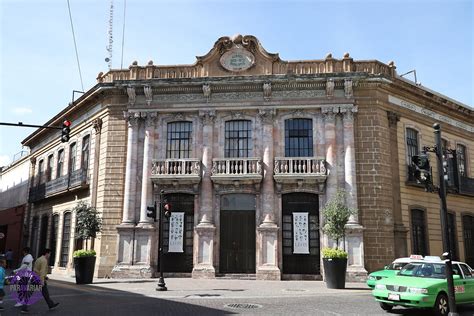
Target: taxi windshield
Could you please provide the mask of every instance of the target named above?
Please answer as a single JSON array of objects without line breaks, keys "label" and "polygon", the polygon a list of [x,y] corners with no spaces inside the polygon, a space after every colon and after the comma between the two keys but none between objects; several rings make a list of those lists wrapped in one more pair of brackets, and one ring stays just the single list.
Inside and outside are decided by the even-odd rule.
[{"label": "taxi windshield", "polygon": [[401,270],[404,266],[408,264],[407,262],[392,262],[388,267],[387,269],[390,270]]},{"label": "taxi windshield", "polygon": [[409,276],[427,278],[441,278],[439,279],[445,278],[445,267],[444,263],[411,263],[403,267],[399,274],[401,276]]}]

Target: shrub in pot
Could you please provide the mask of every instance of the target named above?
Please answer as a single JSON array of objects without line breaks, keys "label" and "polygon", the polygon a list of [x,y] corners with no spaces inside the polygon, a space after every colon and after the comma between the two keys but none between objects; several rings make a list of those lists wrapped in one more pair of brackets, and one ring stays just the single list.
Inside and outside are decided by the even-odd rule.
[{"label": "shrub in pot", "polygon": [[345,288],[345,279],[347,268],[347,252],[343,249],[339,249],[339,242],[345,238],[345,228],[350,216],[356,212],[356,211],[348,207],[345,202],[345,192],[339,189],[334,196],[328,201],[322,211],[323,219],[324,221],[323,232],[335,241],[336,248],[323,248],[322,253],[324,272],[324,279],[328,288],[332,288],[341,289]]},{"label": "shrub in pot", "polygon": [[[79,202],[74,209],[76,213],[76,231],[75,238],[83,240],[85,242],[86,248],[88,247],[93,248],[93,241],[101,230],[102,225],[102,221],[97,210],[93,207],[83,202]],[[78,250],[73,253],[74,264],[77,284],[91,284],[93,279],[96,257],[96,252],[92,249],[84,249],[82,250]],[[88,241],[92,241],[89,244]]]}]

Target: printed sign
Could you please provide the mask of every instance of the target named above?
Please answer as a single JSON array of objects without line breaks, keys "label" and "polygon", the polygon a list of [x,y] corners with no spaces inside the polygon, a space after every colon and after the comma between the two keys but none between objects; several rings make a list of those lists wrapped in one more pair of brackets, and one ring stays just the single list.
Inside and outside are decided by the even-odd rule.
[{"label": "printed sign", "polygon": [[169,226],[169,247],[168,252],[176,252],[180,253],[184,252],[183,249],[184,222],[184,212],[173,212],[169,220],[170,225]]},{"label": "printed sign", "polygon": [[293,254],[309,254],[309,245],[308,212],[293,212],[293,239],[294,237],[293,243],[294,247],[293,248]]},{"label": "printed sign", "polygon": [[25,305],[31,305],[37,302],[42,296],[42,283],[40,278],[35,272],[27,270],[20,270],[13,276],[9,278],[9,289],[12,296],[15,301],[20,304]]}]

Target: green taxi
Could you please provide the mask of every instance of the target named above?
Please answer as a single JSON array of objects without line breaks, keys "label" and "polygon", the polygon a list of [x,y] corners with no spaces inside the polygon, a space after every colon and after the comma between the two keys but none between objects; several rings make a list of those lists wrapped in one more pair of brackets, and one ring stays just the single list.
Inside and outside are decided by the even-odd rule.
[{"label": "green taxi", "polygon": [[366,283],[372,290],[375,286],[375,282],[384,278],[393,277],[406,265],[413,262],[421,262],[423,259],[423,257],[418,255],[412,255],[409,257],[405,257],[396,259],[389,265],[385,266],[383,270],[376,271],[369,274],[367,278]]},{"label": "green taxi", "polygon": [[[445,265],[443,261],[431,262],[425,261],[411,263],[402,268],[396,276],[376,281],[372,294],[383,310],[389,311],[395,306],[426,308],[432,308],[436,315],[448,315],[447,281],[445,271]],[[474,303],[474,272],[467,264],[460,262],[453,262],[453,275],[455,290],[455,299],[457,305],[468,304]]]}]

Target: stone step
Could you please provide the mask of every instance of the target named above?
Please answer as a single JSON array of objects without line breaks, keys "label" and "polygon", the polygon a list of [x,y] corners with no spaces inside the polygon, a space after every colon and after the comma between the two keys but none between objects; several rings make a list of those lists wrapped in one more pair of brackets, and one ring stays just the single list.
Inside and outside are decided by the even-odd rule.
[{"label": "stone step", "polygon": [[228,279],[247,280],[256,280],[256,274],[235,273],[222,273],[220,274],[216,274],[216,278],[219,279]]}]

